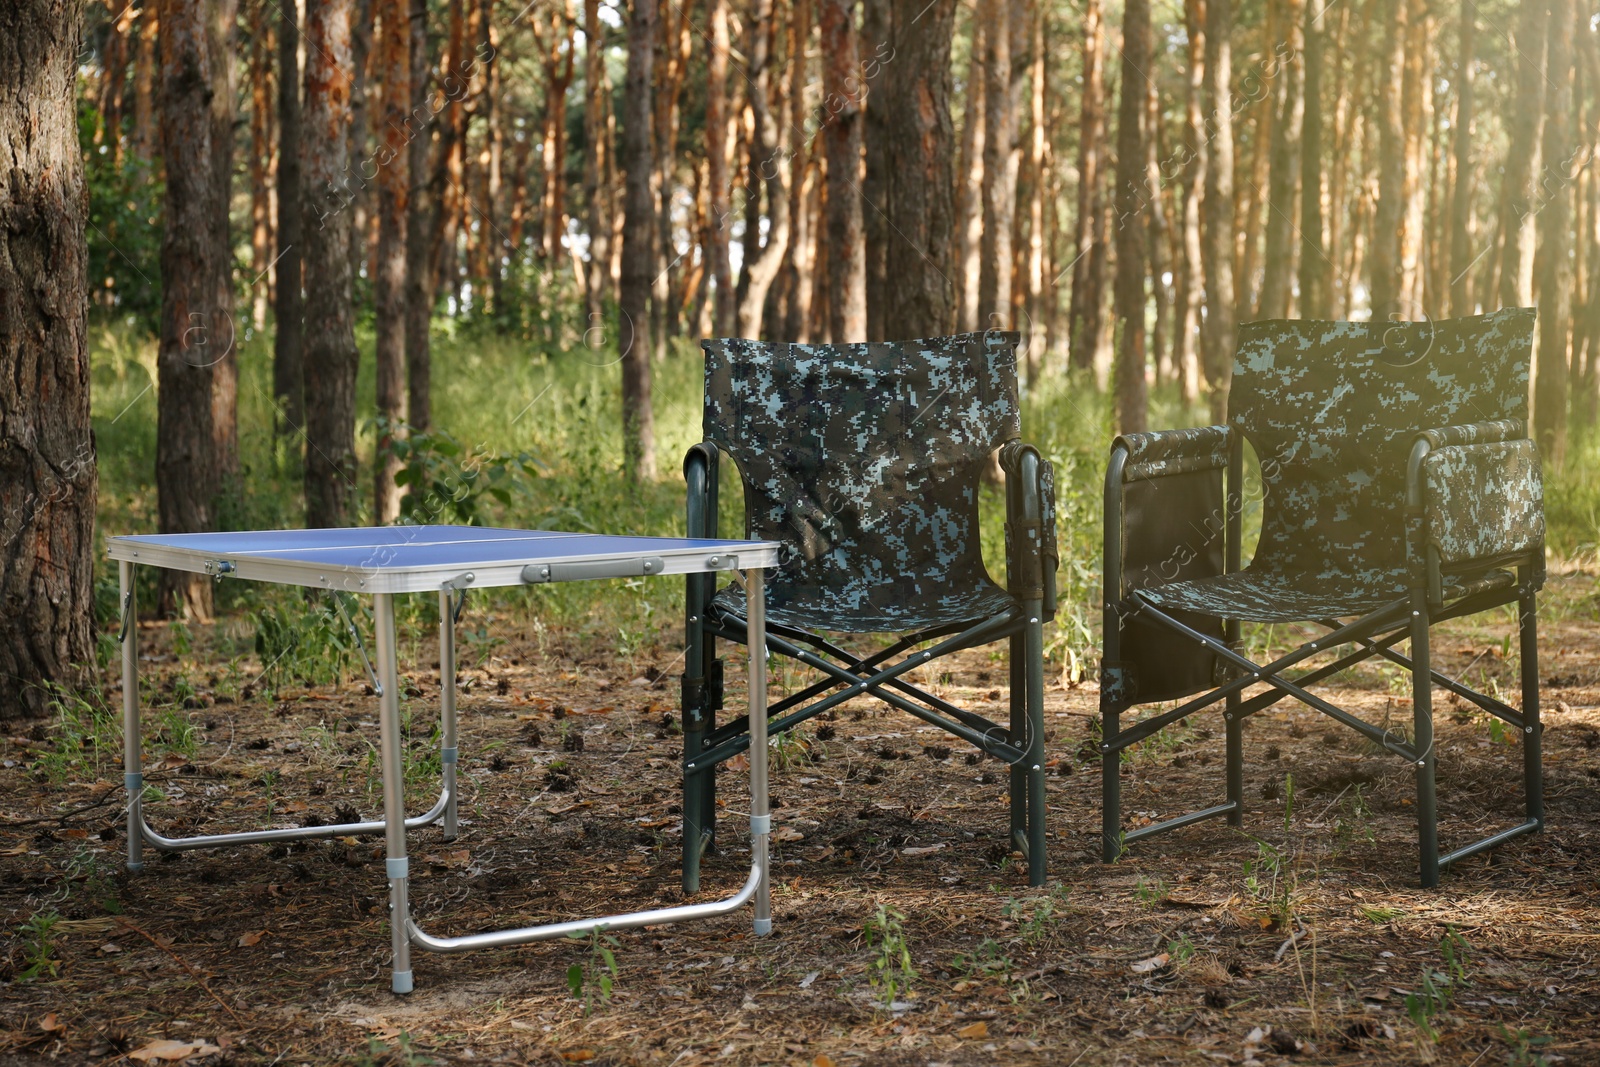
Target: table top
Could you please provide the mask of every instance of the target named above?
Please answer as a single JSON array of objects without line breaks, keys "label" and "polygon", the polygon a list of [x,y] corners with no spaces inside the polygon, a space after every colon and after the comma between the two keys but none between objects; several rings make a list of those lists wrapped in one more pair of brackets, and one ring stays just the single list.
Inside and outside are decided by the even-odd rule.
[{"label": "table top", "polygon": [[118,536],[107,539],[110,559],[185,571],[361,593],[433,592],[445,586],[479,588],[595,578],[695,573],[776,567],[780,546],[778,542],[626,536],[442,525]]}]

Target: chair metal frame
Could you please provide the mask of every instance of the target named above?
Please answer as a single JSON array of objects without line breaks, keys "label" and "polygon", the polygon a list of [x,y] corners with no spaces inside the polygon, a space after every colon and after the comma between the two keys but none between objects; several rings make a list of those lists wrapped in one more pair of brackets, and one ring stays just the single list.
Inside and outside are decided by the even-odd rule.
[{"label": "chair metal frame", "polygon": [[[1240,620],[1224,618],[1220,634],[1208,634],[1175,617],[1137,589],[1125,589],[1122,529],[1131,450],[1129,439],[1119,438],[1111,449],[1104,494],[1104,637],[1100,705],[1103,812],[1102,860],[1113,863],[1135,842],[1215,817],[1239,827],[1245,810],[1242,743],[1245,720],[1290,696],[1338,721],[1415,767],[1420,881],[1425,888],[1438,886],[1441,871],[1464,859],[1544,827],[1537,641],[1537,593],[1544,580],[1543,543],[1473,562],[1470,571],[1485,574],[1494,568],[1515,568],[1515,580],[1448,597],[1439,552],[1422,534],[1422,513],[1430,487],[1425,462],[1431,452],[1455,446],[1525,440],[1525,424],[1511,420],[1417,430],[1406,463],[1405,492],[1408,549],[1421,561],[1403,595],[1354,619],[1314,618],[1328,632],[1269,663],[1257,664],[1239,653]],[[1448,852],[1440,854],[1435,779],[1437,765],[1431,693],[1437,685],[1512,726],[1522,739],[1525,818],[1519,824]],[[1120,755],[1165,728],[1221,702],[1224,706],[1225,799],[1220,803],[1124,832],[1121,816]],[[1428,636],[1434,624],[1512,603],[1518,604],[1521,710],[1477,691],[1432,668]],[[1206,649],[1221,662],[1220,683],[1166,711],[1124,725],[1121,715],[1139,704],[1122,669],[1123,622],[1141,617]],[[1410,739],[1369,722],[1306,688],[1374,656],[1408,669],[1413,675],[1412,731]],[[1208,537],[1223,536],[1223,574],[1241,570],[1244,437],[1234,426],[1214,426],[1201,431],[1175,431],[1141,436],[1161,442],[1167,474],[1192,473],[1216,462],[1216,442],[1184,441],[1179,435],[1227,434],[1222,522],[1206,521]],[[1355,648],[1293,677],[1285,672],[1313,657],[1347,645]],[[1409,637],[1410,653],[1402,654],[1392,647]],[[1268,691],[1247,696],[1247,689],[1266,684]]]}]

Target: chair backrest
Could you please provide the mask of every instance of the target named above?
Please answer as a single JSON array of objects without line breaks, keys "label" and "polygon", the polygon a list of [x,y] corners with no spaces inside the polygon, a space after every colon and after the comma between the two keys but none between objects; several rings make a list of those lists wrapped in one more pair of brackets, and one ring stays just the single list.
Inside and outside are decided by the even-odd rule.
[{"label": "chair backrest", "polygon": [[734,457],[744,481],[748,537],[782,540],[790,549],[768,585],[771,602],[809,605],[856,621],[881,618],[881,630],[898,629],[897,620],[922,614],[917,609],[987,584],[978,537],[978,482],[990,451],[1020,434],[1015,333],[987,332],[902,342],[814,345],[719,339],[701,343],[706,355],[704,436]]},{"label": "chair backrest", "polygon": [[1405,468],[1411,441],[1420,430],[1503,419],[1526,419],[1535,310],[1515,308],[1469,318],[1414,323],[1263,320],[1241,325],[1229,403],[1231,422],[1255,448],[1262,470],[1263,518],[1261,538],[1252,567],[1304,574],[1397,568],[1404,565]]}]

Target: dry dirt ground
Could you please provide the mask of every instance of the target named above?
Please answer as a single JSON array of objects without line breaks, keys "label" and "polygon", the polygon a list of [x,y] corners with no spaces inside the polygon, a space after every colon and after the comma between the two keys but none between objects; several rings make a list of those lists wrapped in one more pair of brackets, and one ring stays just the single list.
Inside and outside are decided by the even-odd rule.
[{"label": "dry dirt ground", "polygon": [[[382,846],[371,839],[153,856],[141,875],[124,874],[117,753],[90,754],[58,785],[38,768],[60,741],[48,725],[0,744],[0,1063],[123,1063],[164,1051],[200,1063],[903,1064],[1600,1063],[1600,904],[1593,857],[1600,846],[1600,628],[1594,567],[1554,567],[1542,631],[1548,831],[1460,865],[1436,892],[1417,889],[1411,772],[1319,713],[1286,702],[1252,720],[1246,736],[1248,813],[1242,831],[1209,822],[1139,845],[1112,867],[1096,863],[1099,812],[1094,683],[1054,686],[1048,697],[1051,885],[1030,891],[1023,863],[1004,848],[1006,773],[911,719],[861,700],[774,750],[775,936],[753,939],[747,912],[705,923],[617,934],[614,944],[552,943],[452,957],[417,955],[415,993],[390,994]],[[478,618],[511,639],[467,648],[461,673],[463,832],[449,843],[433,828],[412,833],[414,914],[432,932],[453,933],[679,901],[675,647],[633,650],[627,660],[562,633],[525,639],[526,620]],[[226,697],[214,678],[188,701],[199,732],[189,755],[174,752],[155,710],[146,715],[152,823],[175,833],[376,816],[374,699],[360,685]],[[1440,702],[1439,784],[1446,847],[1517,821],[1521,757],[1514,739],[1451,701]],[[1121,768],[1130,819],[1162,818],[1221,799],[1221,721],[1210,714],[1148,742]],[[1447,626],[1434,642],[1438,668],[1516,694],[1505,612]],[[721,775],[722,851],[708,859],[704,898],[733,891],[747,864],[743,775],[736,766]],[[1004,663],[980,650],[923,682],[1002,719]],[[409,672],[414,803],[427,805],[427,745],[439,689],[426,641]],[[1329,694],[1374,719],[1410,717],[1399,673],[1368,667]],[[159,680],[173,670],[171,631],[156,623],[139,630],[144,672]],[[1254,636],[1255,651],[1299,642],[1282,627]],[[729,661],[729,708],[741,706],[739,657]],[[778,674],[775,696],[799,680]]]}]

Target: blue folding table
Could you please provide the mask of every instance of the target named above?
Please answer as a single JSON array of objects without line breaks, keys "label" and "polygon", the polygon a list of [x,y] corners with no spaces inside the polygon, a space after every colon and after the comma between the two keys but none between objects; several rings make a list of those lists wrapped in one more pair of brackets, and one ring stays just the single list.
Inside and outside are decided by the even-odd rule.
[{"label": "blue folding table", "polygon": [[[386,836],[393,961],[392,989],[401,994],[414,988],[409,947],[449,953],[730,914],[754,900],[756,934],[770,933],[765,655],[749,656],[749,693],[752,866],[743,888],[724,900],[453,937],[427,935],[409,916],[406,830],[438,822],[448,840],[457,830],[454,595],[469,589],[592,579],[743,571],[752,649],[765,649],[764,569],[777,566],[779,545],[774,542],[617,536],[450,526],[393,527],[110,537],[107,554],[119,562],[122,605],[122,671],[129,869],[140,870],[145,843],[160,851],[380,833]],[[384,816],[382,821],[171,838],[154,831],[143,818],[137,661],[135,567],[140,565],[373,596]],[[432,591],[439,596],[442,766],[442,790],[438,802],[425,814],[408,819],[405,813],[393,596]]]}]

